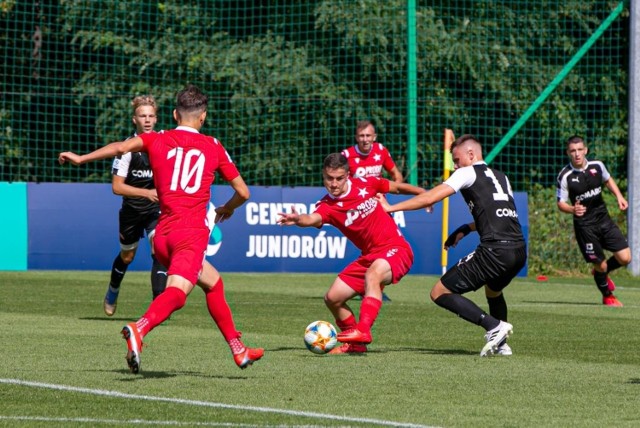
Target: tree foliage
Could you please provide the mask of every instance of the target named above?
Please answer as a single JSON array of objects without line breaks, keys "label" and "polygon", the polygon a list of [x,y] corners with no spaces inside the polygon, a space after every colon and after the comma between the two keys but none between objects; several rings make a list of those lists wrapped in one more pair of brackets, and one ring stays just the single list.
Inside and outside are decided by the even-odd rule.
[{"label": "tree foliage", "polygon": [[[140,93],[154,93],[161,105],[159,126],[170,128],[174,93],[187,83],[200,85],[211,97],[207,132],[219,137],[232,154],[248,182],[257,185],[319,185],[318,169],[324,156],[351,143],[356,120],[372,119],[402,168],[407,169],[407,64],[407,8],[405,0],[309,0],[212,2],[202,1],[170,1],[63,0],[56,2],[12,1],[0,3],[0,29],[4,99],[0,112],[0,179],[7,181],[108,180],[108,167],[74,170],[56,168],[53,160],[60,149],[87,151],[131,134],[129,99]],[[479,135],[489,151],[507,132],[610,13],[617,3],[604,0],[527,0],[508,2],[493,0],[416,3],[417,78],[419,181],[430,185],[440,179],[442,128]],[[532,189],[535,183],[551,184],[564,156],[562,141],[572,133],[584,134],[592,150],[620,176],[627,174],[623,164],[627,135],[627,65],[606,59],[624,57],[628,47],[628,12],[610,27],[607,42],[598,43],[539,108],[495,162],[510,175],[518,190]]]}]

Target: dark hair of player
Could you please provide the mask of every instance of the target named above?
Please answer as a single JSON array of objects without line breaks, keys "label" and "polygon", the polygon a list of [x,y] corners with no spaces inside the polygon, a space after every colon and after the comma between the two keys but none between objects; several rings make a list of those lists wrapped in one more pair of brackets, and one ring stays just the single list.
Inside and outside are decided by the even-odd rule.
[{"label": "dark hair of player", "polygon": [[207,110],[208,98],[197,86],[189,84],[183,89],[177,93],[176,100],[176,110],[180,113],[200,113]]},{"label": "dark hair of player", "polygon": [[343,169],[347,172],[349,172],[349,166],[347,158],[340,153],[332,153],[324,159],[323,165],[323,169]]},{"label": "dark hair of player", "polygon": [[454,148],[462,145],[466,142],[468,141],[472,141],[478,144],[480,144],[479,142],[474,135],[470,134],[464,134],[456,139],[451,145],[450,150],[450,152],[453,152]]}]

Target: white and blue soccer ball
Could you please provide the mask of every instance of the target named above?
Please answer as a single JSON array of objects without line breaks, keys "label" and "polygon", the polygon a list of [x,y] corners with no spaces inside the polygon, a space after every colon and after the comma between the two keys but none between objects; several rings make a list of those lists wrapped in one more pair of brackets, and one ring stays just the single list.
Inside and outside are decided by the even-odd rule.
[{"label": "white and blue soccer ball", "polygon": [[306,327],[304,337],[305,344],[308,350],[316,354],[325,354],[335,347],[337,343],[337,332],[334,326],[330,322],[319,320],[313,322]]}]

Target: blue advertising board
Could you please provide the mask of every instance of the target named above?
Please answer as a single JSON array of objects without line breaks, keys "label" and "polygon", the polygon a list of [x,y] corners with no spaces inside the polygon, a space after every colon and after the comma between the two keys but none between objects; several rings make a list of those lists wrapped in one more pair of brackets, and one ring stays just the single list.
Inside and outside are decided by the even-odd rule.
[{"label": "blue advertising board", "polygon": [[[294,206],[299,213],[311,213],[315,204],[326,192],[322,187],[262,187],[252,186],[250,200],[236,211],[231,218],[213,228],[207,252],[207,259],[222,271],[233,272],[316,272],[337,273],[360,253],[338,230],[330,226],[319,228],[304,228],[277,225],[278,213],[288,211]],[[109,184],[29,184],[28,193],[29,237],[28,269],[54,269],[109,270],[115,256],[119,250],[118,235],[118,215],[121,199],[113,194]],[[441,274],[441,242],[442,206],[439,202],[431,213],[420,211],[397,213],[393,217],[414,250],[415,261],[411,274]],[[460,195],[450,197],[449,223],[452,229],[463,223],[472,221],[469,211]],[[477,234],[473,233],[448,253],[448,266],[452,265],[474,249],[478,243]],[[227,201],[233,190],[228,186],[212,186],[212,196],[209,207],[210,220],[215,214],[213,209]],[[135,260],[129,268],[133,270],[150,270],[149,244],[143,238]],[[516,193],[515,198],[524,234],[528,238],[527,196],[523,193]],[[393,202],[407,197],[392,195],[388,198]],[[519,275],[526,276],[526,266]]]}]

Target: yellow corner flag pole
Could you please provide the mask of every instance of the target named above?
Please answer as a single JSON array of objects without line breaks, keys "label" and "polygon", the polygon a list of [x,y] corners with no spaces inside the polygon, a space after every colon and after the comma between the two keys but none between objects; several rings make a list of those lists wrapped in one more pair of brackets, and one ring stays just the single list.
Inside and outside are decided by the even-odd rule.
[{"label": "yellow corner flag pole", "polygon": [[[443,181],[447,180],[454,168],[452,157],[450,151],[450,149],[455,137],[451,129],[444,129],[444,155],[443,159],[444,165]],[[444,248],[444,243],[448,236],[449,201],[448,197],[443,200],[442,221],[442,239],[441,260],[442,274],[446,273],[447,265],[447,252]]]}]

